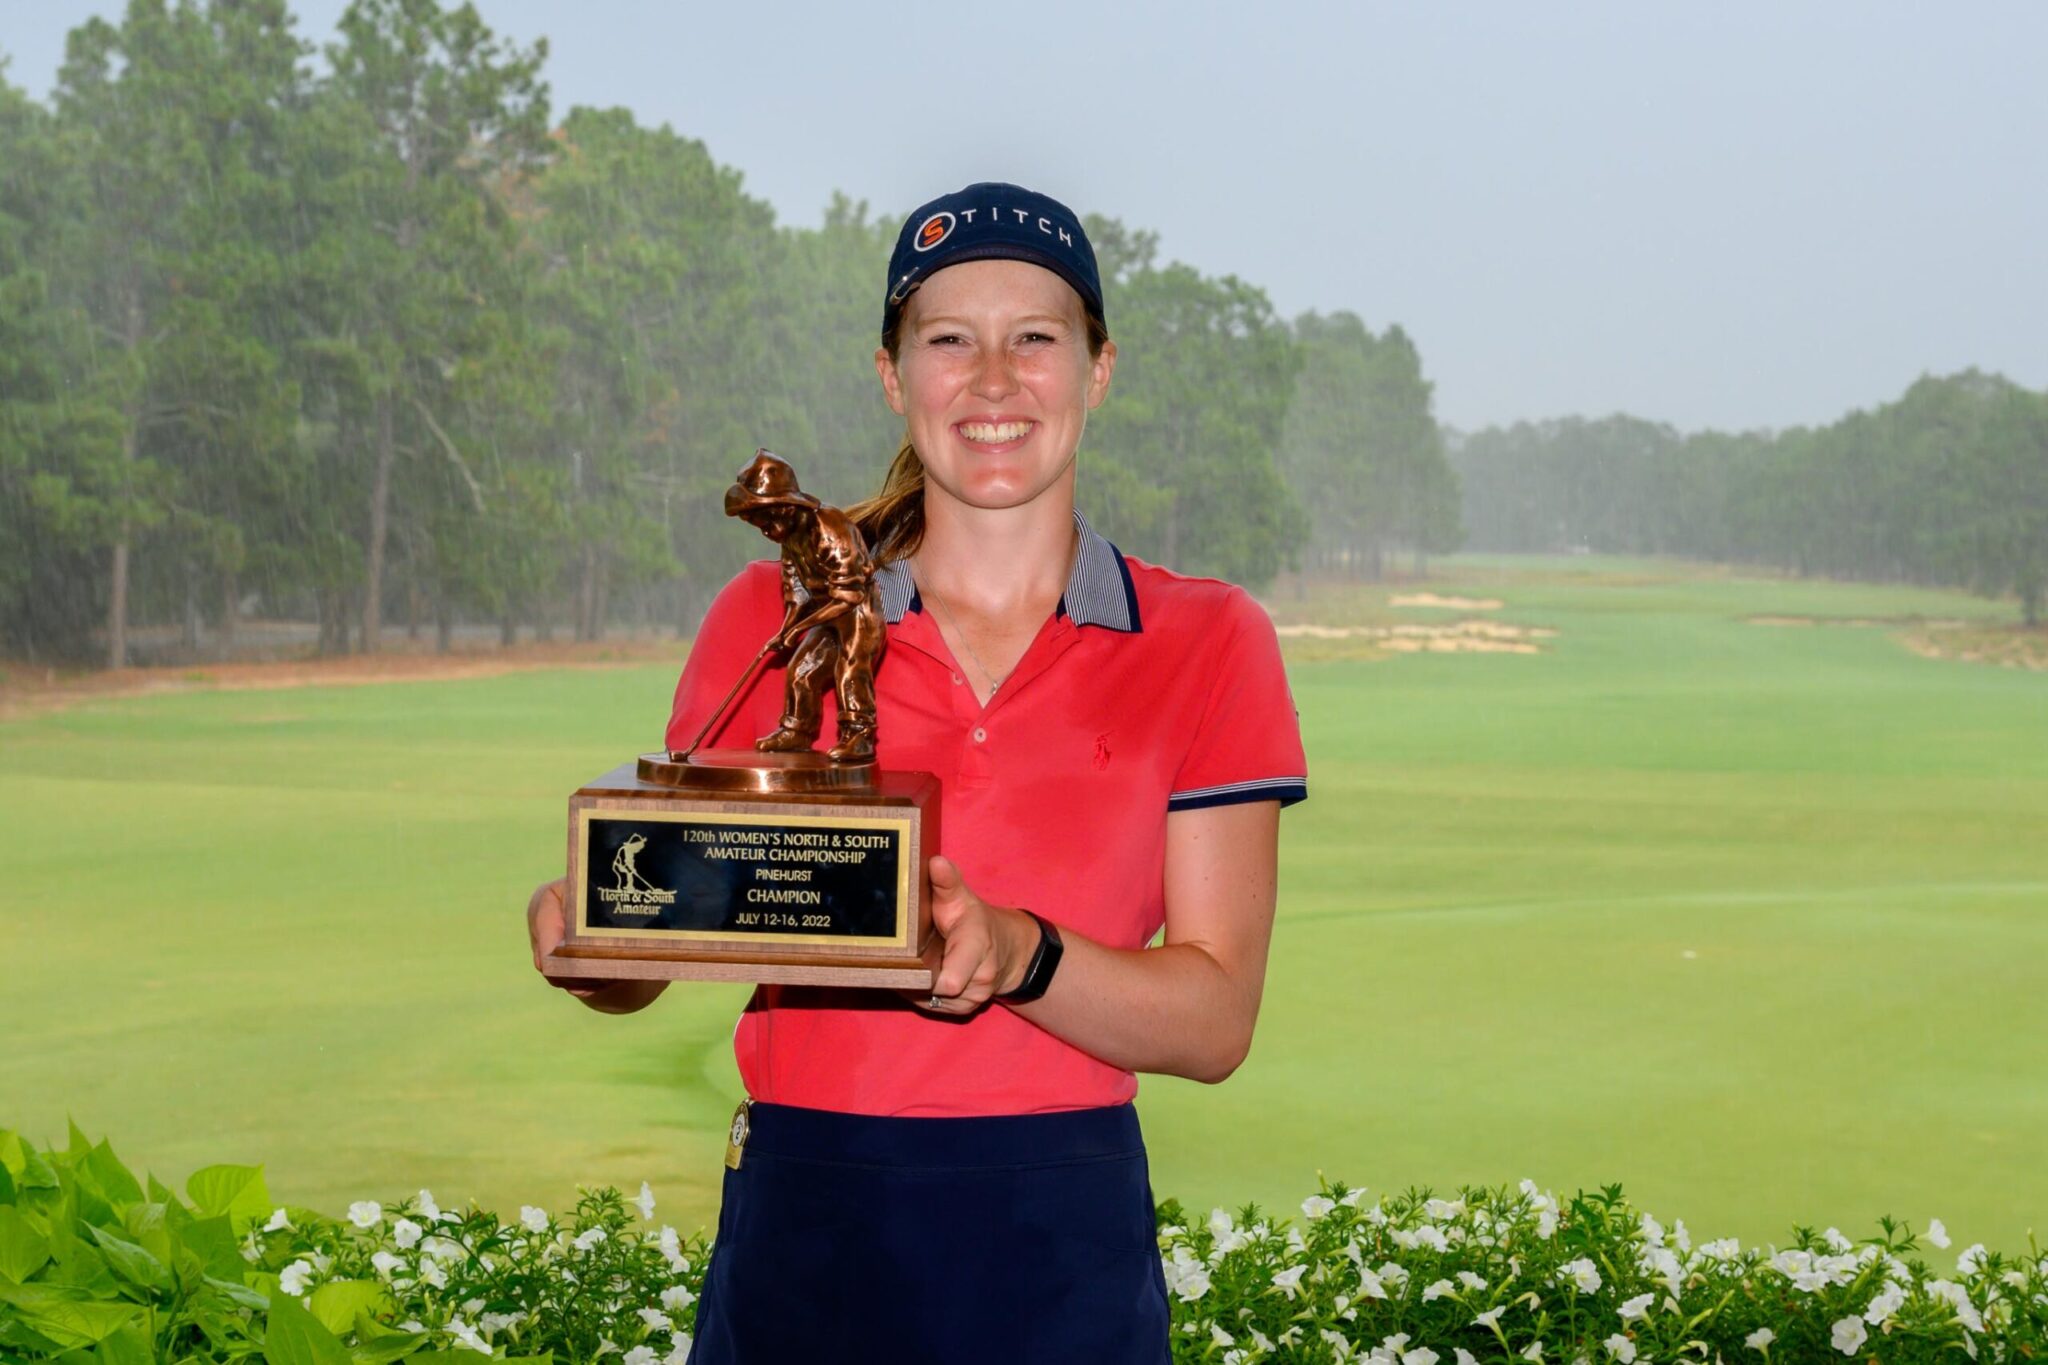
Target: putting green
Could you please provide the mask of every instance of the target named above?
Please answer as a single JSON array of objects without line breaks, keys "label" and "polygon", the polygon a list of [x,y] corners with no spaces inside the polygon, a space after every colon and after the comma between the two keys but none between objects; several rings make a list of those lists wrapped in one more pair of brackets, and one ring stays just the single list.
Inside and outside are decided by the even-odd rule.
[{"label": "putting green", "polygon": [[[1292,669],[1312,765],[1310,801],[1285,815],[1282,911],[1255,1053],[1219,1088],[1148,1077],[1141,1098],[1158,1191],[1194,1204],[1299,1201],[1319,1172],[1378,1188],[1534,1179],[1561,1192],[1610,1181],[1697,1235],[1784,1240],[1795,1222],[1865,1233],[1883,1212],[2013,1251],[2048,1220],[2048,1090],[2040,1085],[2048,1023],[2048,675],[1919,658],[1878,628],[1753,626],[1748,615],[1973,616],[2010,612],[1963,596],[1852,585],[1772,582],[1655,561],[1457,558],[1421,589],[1503,600],[1488,617],[1558,630],[1541,655],[1427,654]],[[0,725],[0,1125],[59,1140],[67,1116],[168,1180],[215,1160],[263,1161],[280,1197],[330,1210],[428,1185],[441,1198],[565,1206],[577,1182],[654,1185],[663,1218],[690,1228],[713,1218],[723,1128],[738,1091],[727,1040],[745,988],[683,985],[637,1017],[590,1015],[533,978],[520,916],[528,889],[560,869],[563,801],[575,784],[659,738],[672,671],[641,667],[412,684],[113,700]],[[1280,605],[1298,618],[1455,621],[1457,609],[1387,610],[1383,589]]]}]

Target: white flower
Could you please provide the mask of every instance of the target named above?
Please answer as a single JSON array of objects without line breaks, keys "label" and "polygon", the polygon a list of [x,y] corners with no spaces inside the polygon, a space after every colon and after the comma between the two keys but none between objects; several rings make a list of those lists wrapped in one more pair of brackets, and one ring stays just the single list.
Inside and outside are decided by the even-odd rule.
[{"label": "white flower", "polygon": [[1959,1321],[1972,1332],[1983,1332],[1983,1325],[1981,1316],[1970,1300],[1967,1292],[1962,1286],[1946,1280],[1934,1280],[1926,1283],[1924,1289],[1930,1297],[1949,1303],[1953,1309]]},{"label": "white flower", "polygon": [[486,1355],[492,1354],[491,1349],[474,1327],[457,1318],[450,1321],[445,1331],[456,1339],[458,1345]]},{"label": "white flower", "polygon": [[444,1215],[430,1191],[426,1189],[418,1190],[417,1201],[419,1214],[430,1221],[438,1221],[443,1219]]},{"label": "white flower", "polygon": [[1522,1354],[1522,1358],[1534,1362],[1542,1360],[1542,1341],[1538,1339],[1532,1343]]},{"label": "white flower", "polygon": [[403,1249],[410,1249],[420,1241],[424,1230],[410,1219],[401,1217],[393,1224],[393,1237],[398,1246]]},{"label": "white flower", "polygon": [[1272,1278],[1272,1284],[1286,1293],[1290,1299],[1296,1297],[1299,1291],[1299,1283],[1307,1268],[1305,1265],[1297,1265],[1275,1273]]},{"label": "white flower", "polygon": [[688,1262],[681,1254],[679,1235],[673,1227],[664,1225],[659,1234],[659,1250],[673,1273],[680,1274],[687,1272]]},{"label": "white flower", "polygon": [[643,1344],[631,1348],[625,1355],[623,1359],[623,1365],[653,1365],[657,1358],[656,1352],[650,1347]]},{"label": "white flower", "polygon": [[1832,1249],[1838,1252],[1846,1252],[1852,1250],[1855,1245],[1839,1229],[1831,1226],[1824,1231],[1823,1240],[1827,1242]]},{"label": "white flower", "polygon": [[655,1202],[650,1185],[643,1181],[639,1194],[632,1202],[638,1209],[643,1220],[652,1220]]},{"label": "white flower", "polygon": [[524,1312],[511,1313],[485,1313],[481,1316],[480,1323],[481,1330],[487,1338],[504,1329],[516,1326],[529,1316]]},{"label": "white flower", "polygon": [[1763,1327],[1747,1335],[1744,1340],[1744,1344],[1753,1349],[1762,1350],[1775,1340],[1775,1333],[1769,1327]]},{"label": "white flower", "polygon": [[644,1308],[637,1310],[637,1314],[649,1329],[659,1331],[672,1330],[673,1324],[667,1313],[657,1309]]},{"label": "white flower", "polygon": [[527,1230],[534,1233],[546,1232],[548,1221],[545,1211],[535,1206],[523,1205],[520,1211],[520,1221]]},{"label": "white flower", "polygon": [[1976,1273],[1981,1267],[1986,1254],[1986,1247],[1981,1243],[1976,1243],[1967,1248],[1958,1258],[1957,1269],[1960,1274],[1967,1275]]},{"label": "white flower", "polygon": [[1172,1285],[1180,1301],[1192,1303],[1204,1296],[1211,1288],[1211,1278],[1209,1270],[1206,1266],[1196,1263],[1182,1268]]},{"label": "white flower", "polygon": [[593,1226],[575,1237],[573,1243],[577,1250],[588,1251],[607,1239],[607,1234],[603,1226]]},{"label": "white flower", "polygon": [[1455,1348],[1455,1365],[1479,1365],[1478,1359],[1463,1348]]},{"label": "white flower", "polygon": [[1487,1288],[1487,1281],[1470,1270],[1462,1270],[1458,1272],[1458,1279],[1469,1290],[1477,1291]]},{"label": "white flower", "polygon": [[1603,1282],[1595,1264],[1590,1258],[1581,1257],[1570,1262],[1561,1268],[1560,1279],[1568,1279],[1574,1282],[1581,1291],[1591,1293],[1599,1290]]},{"label": "white flower", "polygon": [[1951,1245],[1951,1241],[1941,1220],[1935,1219],[1931,1221],[1926,1235],[1930,1243],[1939,1249],[1946,1249]]},{"label": "white flower", "polygon": [[1235,1225],[1232,1216],[1225,1210],[1219,1207],[1213,1209],[1208,1221],[1208,1226],[1213,1235],[1220,1236],[1233,1229]]},{"label": "white flower", "polygon": [[1879,1325],[1891,1317],[1904,1303],[1906,1296],[1905,1289],[1895,1281],[1888,1280],[1883,1288],[1872,1300],[1863,1314],[1864,1320],[1872,1325]]},{"label": "white flower", "polygon": [[1850,1316],[1837,1321],[1832,1325],[1831,1345],[1843,1355],[1854,1356],[1869,1336],[1863,1321],[1859,1317]]},{"label": "white flower", "polygon": [[1549,1209],[1544,1209],[1539,1213],[1537,1231],[1539,1238],[1547,1240],[1553,1236],[1558,1224],[1556,1213]]},{"label": "white flower", "polygon": [[391,1252],[381,1250],[373,1254],[371,1260],[373,1267],[383,1279],[390,1280],[394,1272],[404,1265],[404,1261]]},{"label": "white flower", "polygon": [[1645,1293],[1624,1301],[1619,1308],[1619,1315],[1625,1321],[1644,1318],[1649,1304],[1654,1301],[1654,1293]]},{"label": "white flower", "polygon": [[268,1221],[263,1227],[262,1231],[266,1233],[283,1230],[292,1230],[292,1226],[288,1219],[286,1209],[280,1206],[273,1211]]},{"label": "white flower", "polygon": [[348,1213],[350,1221],[359,1229],[367,1229],[376,1225],[381,1221],[382,1215],[381,1205],[374,1201],[358,1201],[351,1204]]},{"label": "white flower", "polygon": [[304,1297],[314,1270],[313,1265],[304,1259],[296,1259],[284,1268],[279,1277],[279,1288],[288,1295],[295,1297]]},{"label": "white flower", "polygon": [[601,1358],[607,1354],[618,1353],[620,1349],[617,1344],[608,1338],[602,1338],[592,1358]]},{"label": "white flower", "polygon": [[1211,1323],[1210,1327],[1213,1344],[1219,1347],[1230,1347],[1236,1345],[1236,1339],[1219,1325]]},{"label": "white flower", "polygon": [[1498,1330],[1498,1320],[1509,1305],[1502,1304],[1477,1315],[1473,1321],[1474,1325],[1482,1325],[1492,1329]]},{"label": "white flower", "polygon": [[1304,1217],[1312,1221],[1320,1219],[1332,1211],[1336,1206],[1335,1202],[1323,1195],[1312,1195],[1303,1200],[1301,1208]]},{"label": "white flower", "polygon": [[437,1236],[428,1236],[423,1241],[420,1248],[423,1256],[442,1261],[460,1261],[466,1257],[466,1249],[460,1243],[448,1238]]},{"label": "white flower", "polygon": [[1455,1286],[1452,1280],[1446,1279],[1441,1279],[1431,1283],[1425,1288],[1422,1295],[1423,1301],[1427,1302],[1443,1296],[1455,1294]]},{"label": "white flower", "polygon": [[439,1262],[429,1257],[422,1257],[419,1264],[419,1274],[422,1281],[436,1288],[446,1288],[448,1283],[446,1274]]},{"label": "white flower", "polygon": [[[1341,1364],[1352,1359],[1353,1355],[1351,1344],[1343,1335],[1331,1329],[1326,1328],[1319,1331],[1320,1338],[1331,1346],[1333,1359]],[[1374,1352],[1371,1359],[1376,1361],[1381,1358],[1380,1352]]]},{"label": "white flower", "polygon": [[673,1343],[670,1353],[663,1360],[663,1365],[686,1365],[693,1341],[690,1333],[677,1331],[672,1338]]},{"label": "white flower", "polygon": [[424,1324],[416,1320],[408,1320],[398,1325],[399,1330],[422,1334],[428,1330]]},{"label": "white flower", "polygon": [[1603,1345],[1612,1356],[1624,1365],[1631,1365],[1636,1356],[1636,1346],[1632,1339],[1620,1333],[1615,1333],[1606,1338]]},{"label": "white flower", "polygon": [[1647,1243],[1655,1245],[1663,1245],[1665,1231],[1661,1223],[1648,1213],[1643,1213],[1639,1220],[1639,1227]]},{"label": "white flower", "polygon": [[1396,1263],[1387,1262],[1378,1267],[1376,1274],[1383,1280],[1392,1283],[1398,1288],[1405,1285],[1410,1277],[1405,1268]]},{"label": "white flower", "polygon": [[1463,1199],[1450,1201],[1434,1198],[1425,1201],[1425,1215],[1430,1218],[1440,1220],[1452,1219],[1463,1215],[1468,1209]]},{"label": "white flower", "polygon": [[1411,1351],[1403,1351],[1399,1357],[1400,1365],[1436,1365],[1440,1357],[1435,1351],[1424,1347],[1419,1347]]},{"label": "white flower", "polygon": [[1348,1207],[1357,1208],[1361,1202],[1366,1192],[1366,1188],[1362,1186],[1348,1191],[1337,1201]]},{"label": "white flower", "polygon": [[695,1300],[692,1291],[685,1285],[676,1285],[663,1291],[659,1298],[663,1308],[671,1312],[679,1311]]},{"label": "white flower", "polygon": [[1359,1298],[1387,1299],[1389,1296],[1381,1280],[1371,1269],[1360,1266],[1360,1279]]}]

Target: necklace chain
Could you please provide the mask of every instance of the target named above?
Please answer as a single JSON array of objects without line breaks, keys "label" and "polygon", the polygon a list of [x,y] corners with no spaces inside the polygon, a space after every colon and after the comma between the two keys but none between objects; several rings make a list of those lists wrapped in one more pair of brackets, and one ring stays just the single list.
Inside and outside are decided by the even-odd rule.
[{"label": "necklace chain", "polygon": [[[989,697],[993,697],[1015,668],[1014,664],[1000,676],[996,675],[981,658],[967,637],[957,617],[928,581],[919,581],[919,576],[914,574],[913,579],[922,593],[930,597],[944,624],[950,626],[969,658],[989,683]],[[1076,525],[1071,542],[1068,575],[1071,580],[1074,557],[1078,554],[1080,534]]]}]

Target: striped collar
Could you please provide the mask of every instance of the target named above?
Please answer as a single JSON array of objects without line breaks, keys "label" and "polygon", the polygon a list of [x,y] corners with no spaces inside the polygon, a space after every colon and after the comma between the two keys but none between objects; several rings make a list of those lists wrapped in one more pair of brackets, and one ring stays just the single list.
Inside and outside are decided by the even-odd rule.
[{"label": "striped collar", "polygon": [[[1097,625],[1128,633],[1141,632],[1142,626],[1135,590],[1123,554],[1093,529],[1077,508],[1072,514],[1080,536],[1079,549],[1057,609],[1078,625]],[[910,611],[922,612],[922,602],[905,560],[895,560],[882,565],[875,574],[886,622],[897,623]]]}]

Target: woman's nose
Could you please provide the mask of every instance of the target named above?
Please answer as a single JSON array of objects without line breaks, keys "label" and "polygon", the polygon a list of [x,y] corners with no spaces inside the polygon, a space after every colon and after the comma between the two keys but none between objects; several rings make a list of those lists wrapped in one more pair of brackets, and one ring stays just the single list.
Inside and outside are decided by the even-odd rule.
[{"label": "woman's nose", "polygon": [[1007,351],[999,349],[986,352],[975,376],[973,390],[979,396],[991,398],[1004,396],[1015,391],[1017,387],[1014,371]]}]

